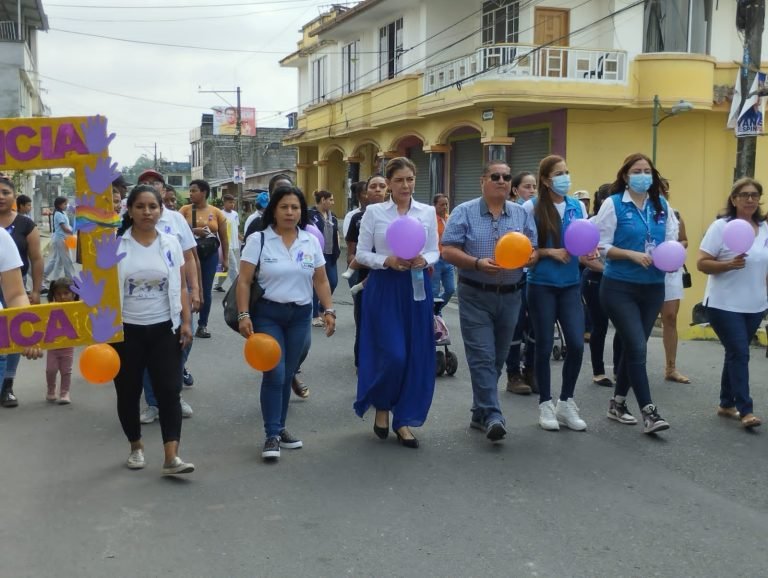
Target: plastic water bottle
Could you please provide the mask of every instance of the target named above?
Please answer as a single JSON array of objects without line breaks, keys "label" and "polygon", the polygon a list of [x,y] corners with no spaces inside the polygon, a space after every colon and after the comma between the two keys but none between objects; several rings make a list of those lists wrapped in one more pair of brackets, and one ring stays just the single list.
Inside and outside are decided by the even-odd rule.
[{"label": "plastic water bottle", "polygon": [[415,301],[422,301],[426,299],[426,296],[424,282],[424,273],[422,269],[412,269],[411,272],[413,292]]}]

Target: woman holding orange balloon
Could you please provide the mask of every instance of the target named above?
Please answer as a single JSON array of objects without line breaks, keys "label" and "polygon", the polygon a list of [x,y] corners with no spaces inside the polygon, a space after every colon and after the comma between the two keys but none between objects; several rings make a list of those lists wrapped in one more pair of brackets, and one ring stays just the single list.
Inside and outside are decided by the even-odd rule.
[{"label": "woman holding orange balloon", "polygon": [[[565,160],[561,157],[551,154],[540,162],[538,180],[538,199],[526,201],[523,207],[535,218],[539,243],[539,261],[527,274],[527,295],[529,313],[536,337],[535,370],[539,394],[539,424],[543,429],[552,431],[559,430],[561,425],[581,432],[587,427],[573,398],[583,358],[584,313],[581,298],[579,260],[565,248],[565,232],[576,219],[587,219],[586,210],[580,201],[568,196],[571,184],[570,176]],[[550,357],[553,347],[553,332],[556,321],[560,323],[567,348],[562,370],[562,388],[556,405],[552,403]]]},{"label": "woman holding orange balloon", "polygon": [[[322,304],[326,335],[330,337],[335,331],[336,312],[332,307],[331,289],[325,270],[323,249],[313,235],[304,230],[309,222],[306,200],[298,187],[280,186],[275,189],[262,216],[263,230],[253,233],[242,252],[237,289],[239,332],[248,339],[245,349],[246,359],[251,366],[263,372],[260,396],[266,438],[262,453],[263,460],[279,459],[281,448],[296,449],[303,447],[303,442],[288,432],[286,422],[293,377],[309,351],[311,334],[313,288]],[[264,290],[261,298],[251,304],[251,283],[257,283]]]},{"label": "woman holding orange balloon", "polygon": [[[372,405],[375,409],[374,434],[381,439],[388,438],[392,413],[391,427],[403,447],[418,448],[419,442],[409,428],[423,425],[431,405],[435,382],[435,366],[432,287],[427,269],[439,259],[436,215],[434,207],[414,201],[413,196],[417,169],[409,159],[401,157],[388,161],[385,171],[386,182],[391,194],[391,201],[368,206],[362,218],[356,252],[356,261],[370,270],[363,295],[360,333],[357,396],[353,408],[361,418]],[[393,235],[400,228],[403,234]]]},{"label": "woman holding orange balloon", "polygon": [[[43,272],[43,279],[42,283],[45,285],[51,277],[58,278],[59,269],[63,269],[63,276],[70,278],[75,277],[75,268],[69,252],[71,246],[67,244],[70,236],[74,241],[73,232],[66,214],[68,203],[66,197],[57,197],[54,201],[54,209],[52,231],[50,246],[52,252],[48,262]],[[72,244],[73,240],[68,242]]]},{"label": "woman holding orange balloon", "polygon": [[183,461],[178,455],[182,419],[180,399],[182,372],[182,350],[192,339],[190,313],[184,268],[184,256],[177,237],[157,231],[156,226],[162,212],[162,200],[159,192],[151,185],[138,185],[132,189],[127,199],[127,209],[121,226],[118,252],[126,255],[118,263],[119,286],[121,295],[124,341],[113,345],[120,358],[120,368],[114,380],[117,396],[118,417],[130,444],[130,454],[126,463],[129,469],[145,468],[144,445],[141,438],[140,407],[144,371],[148,370],[158,404],[165,458],[162,475],[186,474],[194,471],[194,465]]}]

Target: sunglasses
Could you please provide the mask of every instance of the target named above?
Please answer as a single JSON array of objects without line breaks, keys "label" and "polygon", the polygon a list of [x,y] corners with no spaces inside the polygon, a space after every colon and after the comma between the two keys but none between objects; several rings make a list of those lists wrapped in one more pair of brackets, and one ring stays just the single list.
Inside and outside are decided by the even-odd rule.
[{"label": "sunglasses", "polygon": [[742,199],[759,200],[761,197],[761,193],[754,191],[743,191],[733,194],[734,198]]},{"label": "sunglasses", "polygon": [[489,175],[489,177],[493,182],[497,182],[502,179],[506,182],[510,182],[512,179],[512,175],[510,174],[493,173]]}]

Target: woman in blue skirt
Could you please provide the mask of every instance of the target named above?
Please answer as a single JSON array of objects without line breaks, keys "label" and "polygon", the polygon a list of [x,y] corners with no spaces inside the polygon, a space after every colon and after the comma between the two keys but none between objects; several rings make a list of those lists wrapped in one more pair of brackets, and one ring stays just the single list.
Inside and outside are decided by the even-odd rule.
[{"label": "woman in blue skirt", "polygon": [[[421,426],[426,419],[432,400],[435,382],[435,356],[433,326],[433,302],[430,278],[427,269],[439,259],[435,208],[413,200],[416,168],[408,158],[394,158],[386,165],[385,176],[392,200],[368,207],[362,220],[356,254],[357,262],[371,270],[363,294],[363,314],[360,335],[357,399],[354,405],[355,412],[362,417],[371,405],[376,409],[374,431],[380,439],[386,439],[389,431],[389,412],[393,415],[392,428],[403,447],[417,448],[419,444],[409,428]],[[387,243],[386,232],[391,222],[406,215],[420,221],[426,230],[426,243],[419,255],[409,261],[396,257]]]}]

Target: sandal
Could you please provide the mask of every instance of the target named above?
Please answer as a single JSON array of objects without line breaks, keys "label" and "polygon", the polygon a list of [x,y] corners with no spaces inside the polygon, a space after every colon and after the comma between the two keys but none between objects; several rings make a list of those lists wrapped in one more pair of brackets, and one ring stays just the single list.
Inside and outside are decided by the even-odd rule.
[{"label": "sandal", "polygon": [[690,378],[682,374],[675,368],[668,368],[665,373],[665,380],[678,383],[686,384],[690,384],[691,382]]},{"label": "sandal", "polygon": [[740,419],[740,414],[735,407],[727,407],[718,406],[717,411],[717,416],[733,419]]},{"label": "sandal", "polygon": [[761,422],[760,418],[751,413],[746,415],[741,418],[741,425],[745,428],[751,428],[760,426],[762,422]]},{"label": "sandal", "polygon": [[293,391],[299,398],[304,399],[308,398],[309,394],[309,387],[305,385],[294,375],[291,386]]}]

